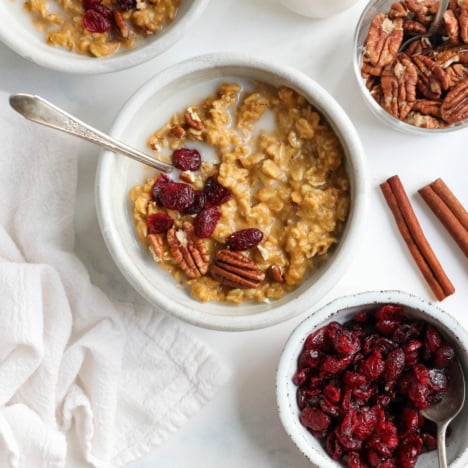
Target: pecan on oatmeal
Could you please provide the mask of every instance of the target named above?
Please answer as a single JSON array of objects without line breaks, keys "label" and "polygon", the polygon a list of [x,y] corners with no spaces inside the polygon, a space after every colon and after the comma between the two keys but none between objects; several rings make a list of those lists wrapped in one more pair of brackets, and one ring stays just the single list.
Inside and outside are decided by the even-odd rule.
[{"label": "pecan on oatmeal", "polygon": [[[155,253],[155,246],[150,234],[158,232],[157,266],[167,270],[176,280],[189,288],[192,297],[200,301],[215,301],[237,303],[277,299],[300,285],[307,275],[319,267],[339,240],[349,213],[350,192],[343,148],[332,128],[305,98],[291,89],[253,82],[242,86],[237,83],[222,83],[215,91],[200,102],[194,103],[174,114],[166,124],[149,136],[148,144],[160,157],[170,160],[181,171],[172,179],[162,173],[147,178],[146,183],[131,188],[130,198],[133,203],[133,216],[138,237]],[[205,150],[215,151],[216,157],[204,158]]]}]

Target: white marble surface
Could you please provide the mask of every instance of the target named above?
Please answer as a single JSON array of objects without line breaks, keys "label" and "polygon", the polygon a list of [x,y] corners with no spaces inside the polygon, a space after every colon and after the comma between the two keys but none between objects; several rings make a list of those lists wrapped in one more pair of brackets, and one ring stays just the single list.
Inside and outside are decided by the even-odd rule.
[{"label": "white marble surface", "polygon": [[[47,70],[25,61],[0,44],[0,88],[9,92],[26,92],[40,94],[104,131],[109,130],[116,113],[130,95],[143,83],[160,70],[183,59],[203,53],[226,50],[241,50],[299,68],[316,80],[334,96],[354,121],[366,150],[370,171],[372,190],[367,232],[361,249],[342,280],[317,304],[311,304],[311,311],[337,296],[372,289],[402,289],[428,299],[433,297],[397,232],[379,190],[378,184],[393,174],[399,174],[406,188],[428,238],[457,289],[456,293],[440,305],[464,325],[468,326],[467,260],[416,193],[417,189],[439,177],[443,178],[467,207],[468,197],[466,145],[468,130],[428,137],[399,134],[376,121],[362,100],[352,72],[351,55],[354,27],[366,1],[360,1],[350,9],[330,18],[317,20],[302,17],[290,12],[273,0],[212,0],[205,14],[182,40],[160,57],[132,70],[97,76],[75,76]],[[274,467],[303,468],[310,466],[283,432],[276,411],[274,380],[277,361],[286,338],[303,316],[265,330],[230,334],[199,329],[188,325],[187,329],[216,349],[232,369],[232,378],[215,399],[164,445],[133,464],[131,468],[155,467],[200,468]],[[108,293],[123,299],[139,300],[117,271],[104,245],[98,229],[94,205],[94,176],[98,149],[83,142],[81,153],[76,219],[76,251],[89,269],[93,280]]]}]

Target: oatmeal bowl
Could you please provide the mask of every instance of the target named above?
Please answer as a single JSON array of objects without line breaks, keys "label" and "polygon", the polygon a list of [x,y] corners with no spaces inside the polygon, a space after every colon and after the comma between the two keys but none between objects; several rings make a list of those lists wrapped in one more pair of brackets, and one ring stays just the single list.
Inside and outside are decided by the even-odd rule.
[{"label": "oatmeal bowl", "polygon": [[2,19],[0,26],[0,41],[23,57],[39,65],[64,72],[81,74],[111,72],[136,66],[161,54],[173,45],[191,26],[204,10],[210,0],[10,0],[0,3],[0,15]]},{"label": "oatmeal bowl", "polygon": [[124,107],[112,129],[113,136],[153,153],[154,157],[170,163],[174,169],[170,174],[159,173],[143,165],[109,152],[103,154],[98,166],[96,182],[96,199],[99,223],[110,253],[126,278],[150,303],[190,323],[209,328],[225,330],[245,330],[270,326],[302,313],[329,290],[344,272],[359,246],[367,204],[367,168],[361,143],[349,118],[329,94],[307,76],[296,70],[233,52],[200,56],[178,64],[158,74],[137,91]]},{"label": "oatmeal bowl", "polygon": [[[429,468],[438,466],[436,425],[423,414],[425,409],[443,399],[453,388],[463,390],[461,379],[457,379],[452,367],[459,363],[467,385],[468,367],[468,333],[454,318],[435,304],[403,291],[371,291],[337,298],[313,313],[299,324],[288,338],[279,361],[276,379],[277,402],[280,418],[285,430],[304,455],[315,465],[321,468],[358,467],[378,466],[384,468],[410,467]],[[447,455],[450,468],[460,468],[468,466],[468,435],[466,431],[467,403],[451,423],[447,432]]]},{"label": "oatmeal bowl", "polygon": [[468,2],[450,2],[438,29],[428,37],[423,35],[428,33],[439,7],[439,0],[413,1],[371,0],[362,12],[355,31],[353,59],[354,73],[364,100],[377,118],[394,129],[407,133],[422,135],[445,133],[468,128],[468,14]]}]

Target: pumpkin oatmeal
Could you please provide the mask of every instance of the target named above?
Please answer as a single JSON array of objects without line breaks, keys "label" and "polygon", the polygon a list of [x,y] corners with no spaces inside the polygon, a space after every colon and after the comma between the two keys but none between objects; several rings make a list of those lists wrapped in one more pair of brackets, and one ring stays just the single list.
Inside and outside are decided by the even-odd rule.
[{"label": "pumpkin oatmeal", "polygon": [[[330,126],[303,96],[286,87],[275,88],[258,82],[249,90],[237,83],[222,83],[214,94],[174,115],[169,122],[149,137],[148,144],[160,156],[166,154],[179,171],[178,178],[171,179],[163,174],[156,174],[141,185],[133,187],[130,192],[137,234],[159,265],[170,272],[178,282],[188,285],[192,296],[199,301],[217,301],[239,303],[249,300],[264,301],[277,299],[298,286],[310,272],[316,269],[339,239],[348,215],[350,202],[350,188],[344,160],[344,151],[338,138]],[[210,162],[203,154],[207,145],[216,151],[217,160]]]},{"label": "pumpkin oatmeal", "polygon": [[98,57],[106,56],[117,52],[122,45],[130,49],[137,40],[156,34],[163,28],[174,20],[181,0],[52,0],[48,2],[44,0],[25,0],[25,8],[31,15],[35,26],[45,33],[46,44],[62,47],[77,53]]}]

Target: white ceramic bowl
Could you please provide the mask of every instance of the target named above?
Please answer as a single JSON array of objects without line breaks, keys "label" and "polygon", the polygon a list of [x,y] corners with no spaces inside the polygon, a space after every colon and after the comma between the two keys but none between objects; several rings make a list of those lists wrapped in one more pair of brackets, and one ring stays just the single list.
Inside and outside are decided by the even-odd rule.
[{"label": "white ceramic bowl", "polygon": [[176,19],[159,33],[141,40],[131,49],[122,48],[115,54],[109,56],[97,58],[78,54],[59,47],[50,46],[45,43],[45,35],[34,26],[28,13],[23,10],[23,0],[9,0],[0,2],[0,41],[24,58],[42,66],[64,72],[82,74],[103,73],[126,69],[143,63],[161,54],[173,45],[184,33],[188,31],[193,22],[199,17],[210,0],[182,0]]},{"label": "white ceramic bowl", "polygon": [[137,238],[134,228],[128,194],[130,187],[139,184],[148,177],[148,168],[129,159],[106,152],[102,155],[97,172],[96,199],[99,223],[110,252],[119,268],[136,290],[150,302],[169,313],[198,326],[224,330],[245,330],[265,327],[286,320],[304,312],[327,292],[344,272],[360,242],[367,203],[367,169],[361,144],[353,125],[343,110],[328,93],[308,77],[297,70],[273,64],[235,53],[224,53],[197,57],[181,63],[158,74],[134,94],[121,111],[111,131],[112,135],[144,150],[148,136],[167,121],[172,114],[185,108],[188,104],[199,101],[215,91],[221,82],[228,80],[258,80],[278,86],[283,85],[289,86],[305,96],[325,117],[331,124],[341,140],[346,152],[346,166],[350,177],[352,197],[350,215],[340,242],[328,261],[294,291],[277,300],[268,303],[244,304],[240,306],[217,303],[201,303],[191,298],[168,273],[157,267]]},{"label": "white ceramic bowl", "polygon": [[372,96],[367,88],[364,80],[361,75],[362,56],[365,46],[364,46],[371,22],[376,15],[380,13],[388,13],[394,0],[371,0],[366,6],[361,14],[356,27],[354,38],[353,65],[355,77],[362,95],[366,103],[374,115],[381,121],[392,128],[403,133],[419,135],[425,135],[447,133],[468,128],[468,118],[447,127],[431,129],[418,127],[399,120],[382,108]]},{"label": "white ceramic bowl", "polygon": [[[291,380],[297,368],[297,360],[307,336],[312,332],[332,321],[344,322],[350,319],[357,311],[373,309],[377,306],[390,303],[404,305],[406,316],[425,320],[434,325],[455,348],[466,377],[468,374],[468,333],[456,320],[434,304],[407,293],[398,291],[377,291],[362,293],[350,296],[340,297],[313,313],[297,326],[288,339],[283,350],[278,367],[276,380],[277,402],[281,421],[287,433],[302,452],[311,462],[321,468],[338,468],[342,466],[330,458],[317,440],[299,422],[299,410],[296,399],[296,387]],[[453,432],[448,441],[448,459],[451,468],[465,468],[468,464],[468,434],[466,430],[466,422],[468,415],[468,404],[452,423]],[[434,468],[438,466],[436,450],[421,455],[416,466],[420,468]],[[464,380],[468,383],[467,376]]]},{"label": "white ceramic bowl", "polygon": [[316,18],[321,18],[334,15],[349,8],[358,2],[360,0],[326,0],[328,1],[320,0],[280,0],[280,3],[292,11],[301,15]]}]

